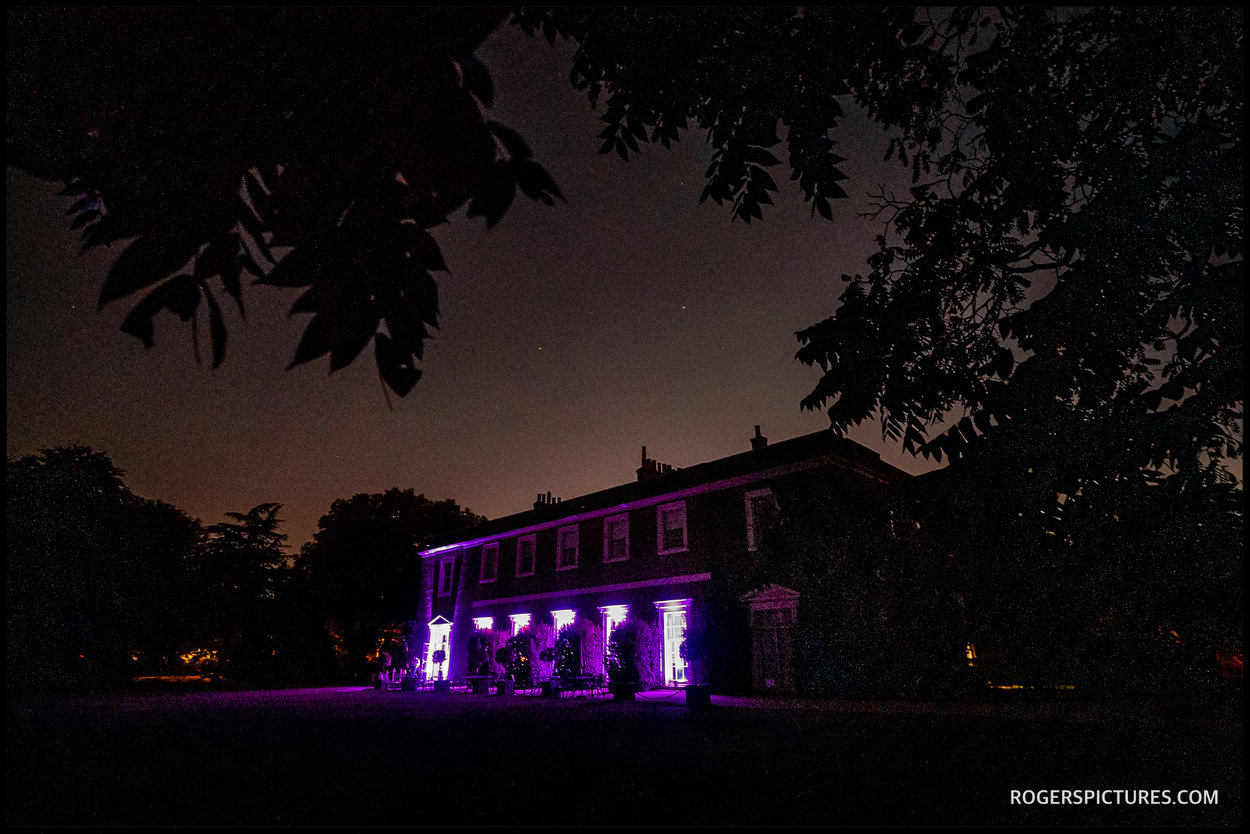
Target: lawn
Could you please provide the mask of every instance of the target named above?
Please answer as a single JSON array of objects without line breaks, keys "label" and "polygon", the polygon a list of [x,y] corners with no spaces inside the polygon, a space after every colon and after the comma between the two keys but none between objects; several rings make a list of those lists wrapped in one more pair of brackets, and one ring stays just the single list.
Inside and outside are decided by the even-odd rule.
[{"label": "lawn", "polygon": [[[235,692],[11,696],[7,704],[6,815],[8,824],[23,826],[209,825],[213,826],[534,825],[903,825],[1060,824],[1235,825],[1243,820],[1241,711],[1189,705],[944,705],[826,702],[721,705],[704,712],[689,712],[677,701],[639,703],[326,688]],[[1011,790],[1168,790],[1175,804],[1012,805]],[[1178,790],[1218,790],[1218,804],[1175,805]]]}]

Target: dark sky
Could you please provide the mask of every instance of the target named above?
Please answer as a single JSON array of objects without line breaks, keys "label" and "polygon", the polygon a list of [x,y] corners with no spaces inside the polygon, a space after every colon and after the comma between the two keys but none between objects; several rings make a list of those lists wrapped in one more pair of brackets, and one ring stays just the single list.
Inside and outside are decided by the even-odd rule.
[{"label": "dark sky", "polygon": [[[134,493],[167,501],[209,524],[263,502],[280,502],[293,548],[307,540],[334,499],[397,486],[448,499],[492,518],[526,509],[539,491],[568,498],[632,480],[642,445],[657,460],[682,467],[746,450],[755,424],[774,441],[827,427],[825,414],[799,410],[819,373],[794,361],[796,331],[833,313],[844,273],[861,272],[882,221],[859,218],[883,175],[884,134],[855,120],[839,139],[852,198],[835,204],[833,223],[813,218],[782,170],[774,169],[782,194],[761,223],[730,222],[729,209],[697,202],[710,153],[695,130],[672,152],[650,146],[629,162],[597,154],[598,115],[568,83],[570,45],[550,46],[505,26],[478,52],[496,81],[492,117],[520,131],[568,198],[552,209],[519,197],[496,229],[459,215],[435,232],[452,273],[440,276],[442,327],[427,346],[423,379],[389,409],[369,350],[348,369],[329,375],[327,358],[285,372],[307,318],[285,316],[297,293],[256,286],[246,293],[247,323],[225,310],[232,330],[225,365],[214,371],[194,363],[188,326],[163,313],[152,351],[118,329],[133,298],[95,312],[100,285],[119,247],[77,256],[78,233],[69,229],[59,185],[7,171],[7,455],[12,458],[52,446],[85,444],[108,452]],[[915,473],[929,466],[883,444],[875,424],[852,435],[896,465]],[[906,177],[894,172],[895,188],[906,187]]]}]

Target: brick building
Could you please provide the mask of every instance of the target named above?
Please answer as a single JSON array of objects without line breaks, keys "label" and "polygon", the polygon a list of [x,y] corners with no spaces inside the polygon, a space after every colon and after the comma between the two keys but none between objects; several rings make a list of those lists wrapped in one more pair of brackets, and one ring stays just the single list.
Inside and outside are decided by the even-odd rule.
[{"label": "brick building", "polygon": [[[741,568],[758,556],[773,523],[786,514],[778,496],[859,494],[885,496],[907,477],[866,448],[824,430],[770,445],[757,426],[748,451],[686,468],[674,468],[647,458],[645,446],[635,481],[565,501],[540,494],[532,508],[433,542],[422,551],[423,600],[415,631],[425,637],[423,655],[428,675],[452,677],[467,673],[467,637],[479,630],[509,633],[547,626],[550,632],[578,620],[594,638],[581,657],[584,673],[602,674],[610,629],[630,616],[648,625],[657,686],[683,686],[692,679],[679,651],[685,629],[703,627],[714,609],[732,622],[716,632],[736,649],[711,653],[703,677],[720,686],[785,691],[796,689],[791,631],[798,613],[799,593],[778,585],[734,587],[746,573]],[[448,655],[441,669],[433,663],[433,653],[442,647]]]}]

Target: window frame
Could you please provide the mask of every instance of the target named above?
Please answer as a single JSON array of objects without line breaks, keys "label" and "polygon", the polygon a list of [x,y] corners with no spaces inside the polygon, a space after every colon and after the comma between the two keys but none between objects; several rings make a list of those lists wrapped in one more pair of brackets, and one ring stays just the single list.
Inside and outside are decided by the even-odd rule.
[{"label": "window frame", "polygon": [[[559,528],[557,532],[556,543],[556,570],[560,571],[576,569],[580,560],[580,534],[579,525],[575,524]],[[561,565],[565,551],[565,541],[570,532],[574,540],[574,559],[572,564]]]},{"label": "window frame", "polygon": [[[498,541],[482,545],[481,554],[481,560],[479,578],[479,583],[486,583],[495,582],[498,577],[498,569],[500,544]],[[486,569],[488,562],[488,552],[492,553],[494,557],[490,560],[493,565],[493,569],[488,577]]]},{"label": "window frame", "polygon": [[[664,555],[688,551],[690,542],[689,533],[688,515],[685,500],[658,505],[656,514],[657,530],[657,554]],[[665,547],[665,516],[666,512],[680,509],[681,515],[682,544],[678,547]]]},{"label": "window frame", "polygon": [[757,499],[766,498],[771,500],[774,511],[780,511],[774,492],[769,488],[762,488],[744,492],[744,500],[746,521],[747,549],[753,552],[757,550],[760,545],[760,538],[759,531],[756,525],[754,503]]},{"label": "window frame", "polygon": [[454,572],[456,557],[455,555],[440,558],[439,566],[437,594],[438,597],[447,597],[451,596],[454,589]]},{"label": "window frame", "polygon": [[[629,514],[627,513],[606,517],[604,521],[604,548],[603,559],[604,563],[616,563],[630,560],[630,539]],[[624,544],[624,555],[619,558],[611,558],[613,538],[609,535],[614,525],[618,523],[623,524],[625,533],[623,538]]]},{"label": "window frame", "polygon": [[[536,573],[537,556],[536,535],[531,534],[524,536],[518,537],[517,541],[516,564],[516,570],[515,575],[518,577],[531,576]],[[522,566],[521,559],[524,543],[529,543],[531,550],[530,556],[531,562],[528,571],[523,571]]]}]

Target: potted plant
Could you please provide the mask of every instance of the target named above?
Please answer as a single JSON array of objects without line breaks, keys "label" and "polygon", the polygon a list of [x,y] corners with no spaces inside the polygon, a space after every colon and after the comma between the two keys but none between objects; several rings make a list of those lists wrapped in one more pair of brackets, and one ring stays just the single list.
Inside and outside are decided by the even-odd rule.
[{"label": "potted plant", "polygon": [[[559,697],[560,691],[560,680],[557,672],[553,672],[553,676],[548,680],[541,681],[541,694],[545,697]],[[539,658],[546,664],[554,664],[556,657],[556,653],[554,647],[545,648],[539,652]]]},{"label": "potted plant", "polygon": [[[533,635],[529,630],[523,629],[505,643],[496,654],[496,658],[506,671],[509,685],[503,690],[514,690],[515,686],[529,687],[533,677]],[[510,692],[501,691],[497,689],[501,694],[510,694]]]},{"label": "potted plant", "polygon": [[636,694],[641,685],[640,652],[640,643],[643,636],[641,623],[630,618],[613,628],[609,641],[607,664],[610,690],[614,700],[635,700]]},{"label": "potted plant", "polygon": [[710,646],[708,629],[702,628],[692,629],[688,628],[683,631],[683,640],[679,652],[682,659],[686,662],[689,674],[692,680],[685,688],[686,704],[689,709],[700,709],[710,707],[710,687],[704,682],[703,671],[703,661],[707,656]]},{"label": "potted plant", "polygon": [[489,694],[492,674],[489,651],[485,635],[479,631],[469,635],[467,646],[467,661],[471,676],[471,685],[473,694],[481,695]]},{"label": "potted plant", "polygon": [[495,654],[496,663],[506,671],[506,675],[495,681],[495,690],[497,695],[510,695],[514,694],[516,682],[512,672],[515,653],[511,645],[505,644]]},{"label": "potted plant", "polygon": [[434,690],[440,692],[450,692],[450,681],[443,679],[443,668],[442,664],[446,661],[447,655],[445,649],[437,649],[432,653],[431,658],[432,663],[439,669],[438,678],[434,683]]}]

